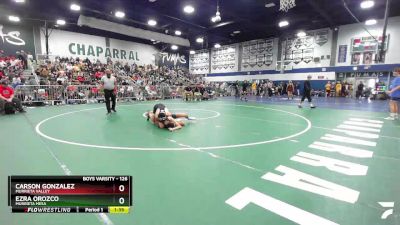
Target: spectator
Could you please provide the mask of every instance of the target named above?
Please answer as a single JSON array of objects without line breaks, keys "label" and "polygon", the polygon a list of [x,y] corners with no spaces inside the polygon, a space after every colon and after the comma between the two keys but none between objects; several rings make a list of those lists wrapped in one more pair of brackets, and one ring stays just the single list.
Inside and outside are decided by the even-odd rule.
[{"label": "spectator", "polygon": [[189,86],[188,86],[184,88],[184,100],[189,101],[191,101],[193,99],[193,95],[192,88]]},{"label": "spectator", "polygon": [[296,82],[296,83],[295,87],[296,85],[296,90],[297,96],[300,96],[300,87],[299,82]]},{"label": "spectator", "polygon": [[342,92],[342,85],[340,81],[338,81],[335,88],[336,90],[336,97],[340,97]]},{"label": "spectator", "polygon": [[254,80],[251,87],[252,91],[252,95],[255,96],[257,93],[257,84],[255,80]]},{"label": "spectator", "polygon": [[202,95],[200,89],[199,85],[198,87],[197,85],[193,90],[194,100],[197,101],[201,101],[202,99]]},{"label": "spectator", "polygon": [[3,70],[1,70],[1,65],[0,67],[0,80],[6,79],[5,78],[5,74]]},{"label": "spectator", "polygon": [[271,98],[273,94],[273,85],[272,81],[268,81],[267,87],[268,89],[268,97]]},{"label": "spectator", "polygon": [[283,84],[282,95],[286,95],[287,93],[287,89],[288,83],[287,82],[283,82]]},{"label": "spectator", "polygon": [[356,94],[356,98],[358,99],[362,97],[363,95],[364,85],[362,81],[361,80],[357,88]]},{"label": "spectator", "polygon": [[331,83],[329,80],[328,82],[325,86],[325,97],[329,97],[330,96],[331,88]]},{"label": "spectator", "polygon": [[21,84],[21,80],[20,76],[15,76],[12,80],[12,88],[14,89],[19,85]]},{"label": "spectator", "polygon": [[387,92],[387,93],[390,97],[390,116],[384,119],[388,120],[392,120],[399,119],[399,115],[398,114],[399,112],[398,107],[399,109],[400,95],[400,69],[397,69],[393,74],[395,77],[392,82],[390,87],[390,91]]},{"label": "spectator", "polygon": [[343,97],[347,97],[347,91],[348,85],[347,87],[347,82],[345,82],[342,84],[341,95]]},{"label": "spectator", "polygon": [[352,98],[353,94],[353,85],[351,82],[349,85],[349,97]]},{"label": "spectator", "polygon": [[289,81],[289,85],[288,83],[286,90],[288,95],[288,99],[292,98],[293,101],[293,96],[294,86],[292,82],[293,81]]},{"label": "spectator", "polygon": [[21,101],[17,98],[14,97],[14,90],[10,87],[8,86],[8,82],[4,80],[1,82],[0,89],[0,112],[3,112],[5,108],[6,103],[12,103],[13,105],[19,112],[24,113],[25,111],[22,106]]}]

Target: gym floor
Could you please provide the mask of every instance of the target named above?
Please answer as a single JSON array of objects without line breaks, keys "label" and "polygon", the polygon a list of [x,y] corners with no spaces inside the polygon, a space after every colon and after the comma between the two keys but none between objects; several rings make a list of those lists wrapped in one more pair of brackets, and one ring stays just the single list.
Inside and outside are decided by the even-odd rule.
[{"label": "gym floor", "polygon": [[[0,117],[0,166],[0,202],[0,225],[50,225],[75,224],[96,225],[100,224],[131,225],[228,225],[260,224],[289,225],[302,218],[288,218],[287,213],[267,209],[268,202],[262,202],[267,196],[317,216],[329,224],[353,225],[357,224],[373,225],[400,224],[399,196],[400,186],[400,121],[385,121],[388,102],[361,103],[352,99],[343,99],[345,104],[340,104],[334,99],[321,99],[316,101],[319,108],[312,110],[307,107],[298,110],[293,101],[252,98],[249,102],[241,102],[228,97],[214,101],[185,103],[180,100],[163,101],[172,112],[186,112],[198,119],[187,122],[187,126],[176,132],[162,131],[145,120],[143,113],[151,109],[156,102],[121,103],[117,107],[118,112],[110,116],[106,116],[105,106],[98,104],[32,108],[27,113]],[[133,175],[133,206],[130,213],[125,215],[61,214],[11,214],[7,204],[7,176],[12,175]],[[263,175],[268,174],[284,175],[276,170],[278,166],[287,167],[360,193],[353,202],[346,201],[346,196],[340,199],[303,189],[299,186],[279,183]],[[345,161],[357,166],[359,174],[350,175],[331,168],[313,166],[298,160],[300,152]],[[358,149],[362,155],[332,151],[309,147],[317,142],[323,142]],[[240,209],[237,204],[240,199],[248,197],[249,190],[258,200],[252,199]],[[382,206],[379,202],[394,203],[394,212],[383,219],[385,212],[393,207]],[[345,129],[353,129],[353,133],[348,133]]]}]

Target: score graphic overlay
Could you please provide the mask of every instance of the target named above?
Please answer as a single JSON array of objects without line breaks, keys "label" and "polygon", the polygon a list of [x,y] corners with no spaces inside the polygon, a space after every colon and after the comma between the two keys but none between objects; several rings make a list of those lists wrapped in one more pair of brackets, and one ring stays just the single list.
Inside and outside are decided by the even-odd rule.
[{"label": "score graphic overlay", "polygon": [[8,176],[8,204],[11,208],[13,213],[119,213],[129,213],[130,206],[132,206],[132,176]]}]

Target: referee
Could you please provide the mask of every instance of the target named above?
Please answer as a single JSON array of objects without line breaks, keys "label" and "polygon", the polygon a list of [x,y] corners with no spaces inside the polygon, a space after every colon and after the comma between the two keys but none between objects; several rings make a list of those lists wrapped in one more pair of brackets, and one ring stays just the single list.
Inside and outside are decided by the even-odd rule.
[{"label": "referee", "polygon": [[[117,83],[117,81],[115,77],[111,74],[111,70],[107,69],[105,72],[106,74],[101,79],[102,89],[103,87],[104,92],[106,105],[107,111],[107,115],[109,115],[111,114],[111,110],[114,112],[116,112],[115,108],[116,104]],[[112,102],[112,106],[110,109],[110,99]]]}]

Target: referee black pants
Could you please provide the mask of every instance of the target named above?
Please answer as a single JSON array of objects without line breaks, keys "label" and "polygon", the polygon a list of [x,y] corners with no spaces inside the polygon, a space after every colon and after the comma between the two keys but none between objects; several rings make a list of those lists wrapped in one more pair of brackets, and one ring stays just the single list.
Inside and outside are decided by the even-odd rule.
[{"label": "referee black pants", "polygon": [[307,98],[309,103],[313,102],[312,101],[311,96],[311,91],[304,91],[301,101],[302,102],[304,102],[305,98]]},{"label": "referee black pants", "polygon": [[[114,94],[114,90],[108,90],[104,89],[105,99],[107,111],[108,112],[110,113],[112,108],[114,110],[115,110],[116,102],[116,95]],[[110,109],[110,101],[112,101],[112,106]]]}]

